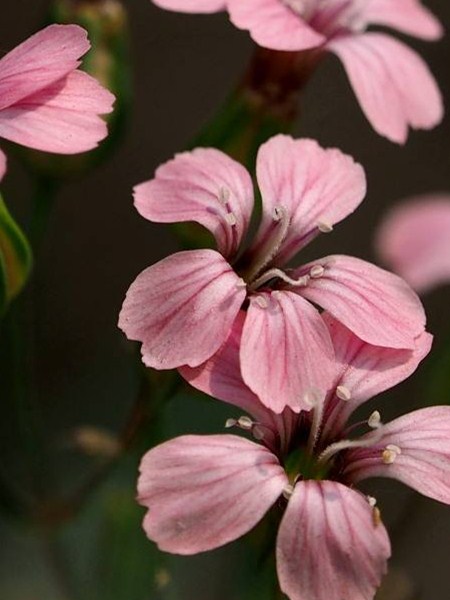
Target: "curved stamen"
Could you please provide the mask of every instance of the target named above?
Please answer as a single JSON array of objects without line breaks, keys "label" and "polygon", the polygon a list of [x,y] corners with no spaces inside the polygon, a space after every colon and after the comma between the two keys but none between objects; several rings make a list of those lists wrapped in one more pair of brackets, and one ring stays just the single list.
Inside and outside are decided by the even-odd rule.
[{"label": "curved stamen", "polygon": [[358,448],[366,448],[375,445],[383,436],[382,428],[380,428],[374,432],[370,439],[362,440],[350,440],[346,439],[330,444],[319,456],[317,460],[318,464],[324,465],[325,464],[338,453],[344,450]]},{"label": "curved stamen", "polygon": [[273,211],[273,220],[275,223],[276,229],[273,235],[269,235],[267,248],[263,249],[263,252],[260,258],[251,266],[250,270],[246,273],[245,277],[248,282],[251,282],[265,266],[269,264],[279,251],[288,233],[290,224],[290,217],[286,209],[282,206],[276,206]]},{"label": "curved stamen", "polygon": [[297,279],[293,279],[280,269],[274,268],[269,270],[263,274],[252,283],[249,287],[249,291],[254,291],[269,281],[276,278],[280,279],[290,285],[297,287],[304,287],[308,284],[310,277],[309,275],[304,275]]}]

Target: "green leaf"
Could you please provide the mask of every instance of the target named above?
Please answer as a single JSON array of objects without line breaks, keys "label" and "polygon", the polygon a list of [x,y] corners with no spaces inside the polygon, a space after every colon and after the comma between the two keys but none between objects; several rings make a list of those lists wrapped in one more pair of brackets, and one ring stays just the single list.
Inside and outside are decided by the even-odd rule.
[{"label": "green leaf", "polygon": [[22,289],[28,277],[32,264],[32,256],[30,247],[26,238],[10,214],[3,200],[0,195],[0,314],[4,313],[6,308],[11,301]]}]

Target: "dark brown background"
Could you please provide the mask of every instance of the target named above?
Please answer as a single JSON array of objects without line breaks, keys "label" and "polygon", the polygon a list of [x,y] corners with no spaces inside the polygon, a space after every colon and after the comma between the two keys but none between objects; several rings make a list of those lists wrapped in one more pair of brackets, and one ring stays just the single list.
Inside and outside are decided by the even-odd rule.
[{"label": "dark brown background", "polygon": [[[222,101],[239,76],[253,48],[247,35],[231,27],[225,15],[187,16],[160,11],[147,0],[128,0],[132,34],[134,70],[134,104],[126,139],[113,158],[79,182],[66,186],[52,215],[34,281],[41,313],[37,387],[49,431],[66,431],[78,424],[90,423],[117,428],[131,403],[131,383],[130,349],[116,328],[117,315],[126,289],[139,271],[177,247],[167,228],[149,223],[138,216],[132,205],[131,186],[151,176],[156,166],[184,146]],[[403,196],[436,190],[450,190],[450,119],[432,132],[413,133],[403,149],[377,136],[365,121],[338,62],[331,56],[315,75],[302,100],[302,117],[295,129],[296,135],[316,137],[323,145],[336,145],[364,164],[370,185],[366,202],[334,234],[314,245],[313,253],[336,251],[372,259],[371,241],[375,227],[387,208]],[[450,508],[421,498],[401,529],[398,523],[407,492],[393,483],[379,483],[386,522],[399,530],[394,546],[393,565],[400,568],[413,580],[421,600],[447,600],[450,596]],[[0,598],[7,600],[59,600],[46,568],[41,564],[37,545],[6,523],[1,526]],[[48,0],[2,0],[0,51],[10,49],[42,26]],[[226,598],[226,586],[195,581],[207,566],[217,570],[217,578],[226,580],[229,549],[217,553],[213,568],[210,558],[185,559],[181,576],[186,587],[186,598]],[[434,44],[407,40],[429,63],[447,99],[450,95],[450,39]],[[27,175],[13,158],[3,192],[9,204],[20,218],[26,221],[31,190]],[[439,343],[449,331],[449,288],[425,296],[431,329]],[[387,413],[396,414],[422,402],[420,376],[388,395]],[[217,431],[223,421],[212,411],[208,419],[196,415],[194,406],[173,429],[181,433],[195,430]],[[450,7],[447,0],[429,0],[428,4],[446,25],[450,22]],[[57,455],[52,470],[62,469]]]}]

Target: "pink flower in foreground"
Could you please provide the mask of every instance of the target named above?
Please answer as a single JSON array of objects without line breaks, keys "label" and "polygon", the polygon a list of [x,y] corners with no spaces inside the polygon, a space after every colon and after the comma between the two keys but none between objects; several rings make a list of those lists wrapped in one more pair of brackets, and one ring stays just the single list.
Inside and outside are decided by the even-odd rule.
[{"label": "pink flower in foreground", "polygon": [[430,129],[441,121],[443,114],[443,102],[437,85],[427,66],[418,55],[404,44],[383,33],[366,31],[370,25],[387,26],[426,40],[435,40],[442,36],[442,27],[437,19],[417,0],[161,0],[152,0],[158,5],[167,9],[188,12],[214,12],[227,9],[231,20],[237,27],[247,30],[258,45],[271,49],[289,51],[299,51],[315,49],[318,56],[324,51],[330,51],[337,55],[342,62],[361,107],[370,123],[377,132],[395,142],[402,143],[406,142],[409,126],[415,129]]},{"label": "pink flower in foreground", "polygon": [[393,348],[413,348],[416,337],[424,331],[425,316],[418,297],[400,278],[359,259],[341,255],[331,255],[286,272],[280,268],[321,232],[328,232],[357,207],[364,197],[366,186],[364,173],[360,165],[336,149],[324,150],[313,140],[297,140],[281,135],[271,139],[260,148],[257,159],[257,177],[262,197],[262,219],[254,241],[246,251],[241,250],[253,208],[253,190],[250,175],[242,166],[218,150],[200,149],[181,154],[159,168],[154,179],[135,187],[136,207],[143,217],[156,222],[196,221],[214,233],[219,252],[208,249],[177,253],[144,270],[130,287],[120,315],[119,325],[129,338],[142,342],[143,361],[148,366],[159,369],[169,369],[187,365],[194,367],[209,359],[225,341],[241,308],[245,309],[245,321],[240,352],[241,367],[245,382],[267,406],[280,413],[287,405],[296,411],[309,407],[310,394],[325,393],[330,384],[333,367],[333,349],[329,333],[315,304],[325,308],[362,339],[375,345]]},{"label": "pink flower in foreground", "polygon": [[[92,149],[107,135],[106,123],[98,116],[111,112],[114,99],[113,95],[87,74],[79,70],[80,59],[90,48],[85,30],[75,25],[51,25],[32,36],[0,59],[0,137],[34,149],[63,154],[79,153]],[[6,159],[0,149],[0,180],[6,168]]]},{"label": "pink flower in foreground", "polygon": [[450,407],[434,407],[417,411],[384,425],[377,411],[363,424],[370,430],[359,437],[349,436],[356,426],[349,427],[347,421],[352,412],[370,398],[402,381],[412,373],[430,349],[431,337],[427,332],[419,336],[414,350],[398,350],[369,346],[329,315],[324,316],[336,349],[333,384],[324,402],[319,401],[309,413],[295,414],[289,409],[278,415],[265,408],[241,379],[237,357],[243,317],[237,320],[229,341],[214,358],[200,369],[183,368],[181,372],[195,387],[240,407],[252,415],[229,420],[226,426],[237,426],[252,433],[258,443],[233,435],[185,436],[167,442],[149,451],[142,460],[138,485],[138,501],[148,509],[143,524],[146,534],[163,551],[188,555],[217,548],[241,536],[254,527],[273,504],[277,504],[281,518],[276,547],[278,577],[281,588],[291,600],[371,600],[386,569],[386,561],[390,554],[389,540],[374,499],[364,496],[353,485],[371,476],[394,478],[441,502],[450,503]]},{"label": "pink flower in foreground", "polygon": [[405,279],[415,289],[419,292],[425,292],[440,284],[450,282],[450,194],[435,194],[406,201],[393,209],[387,216],[381,225],[376,238],[376,249],[382,260]]}]

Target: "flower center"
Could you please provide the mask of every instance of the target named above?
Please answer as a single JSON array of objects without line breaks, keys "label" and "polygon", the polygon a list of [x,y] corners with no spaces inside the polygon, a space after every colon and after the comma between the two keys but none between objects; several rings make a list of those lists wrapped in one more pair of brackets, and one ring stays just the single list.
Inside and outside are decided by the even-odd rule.
[{"label": "flower center", "polygon": [[361,12],[361,4],[360,0],[281,0],[284,4],[296,14],[307,22],[314,29],[328,38],[333,37],[341,33],[362,31],[366,28],[367,24],[363,18]]}]

